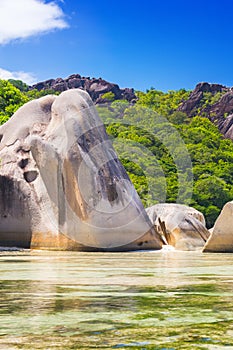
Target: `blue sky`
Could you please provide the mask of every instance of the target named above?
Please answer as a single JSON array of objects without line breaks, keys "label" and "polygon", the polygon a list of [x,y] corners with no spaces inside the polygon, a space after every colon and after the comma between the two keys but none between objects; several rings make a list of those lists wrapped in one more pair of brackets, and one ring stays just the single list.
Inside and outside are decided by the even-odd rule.
[{"label": "blue sky", "polygon": [[74,73],[78,73],[84,76],[100,77],[124,87],[133,87],[138,90],[145,90],[151,87],[165,91],[180,88],[193,89],[198,82],[205,81],[233,86],[233,0],[227,0],[173,0],[146,0],[142,1],[120,0],[116,1],[106,0],[67,0],[53,1],[31,0],[0,0],[0,78],[6,78],[10,77],[19,78],[29,83],[60,77],[64,78]]}]

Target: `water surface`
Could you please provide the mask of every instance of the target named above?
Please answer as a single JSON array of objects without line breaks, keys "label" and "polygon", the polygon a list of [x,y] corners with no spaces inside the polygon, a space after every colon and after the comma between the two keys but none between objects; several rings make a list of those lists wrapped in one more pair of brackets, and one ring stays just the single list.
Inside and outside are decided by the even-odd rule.
[{"label": "water surface", "polygon": [[52,252],[40,251],[0,252],[0,349],[147,349],[161,349],[165,350],[180,349],[233,349],[233,254],[204,254],[197,252],[162,251],[154,252],[106,253]]}]

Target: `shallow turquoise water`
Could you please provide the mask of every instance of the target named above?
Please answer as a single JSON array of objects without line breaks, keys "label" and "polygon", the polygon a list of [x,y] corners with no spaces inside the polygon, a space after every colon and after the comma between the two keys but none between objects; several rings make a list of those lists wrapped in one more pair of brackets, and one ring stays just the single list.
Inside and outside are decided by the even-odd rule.
[{"label": "shallow turquoise water", "polygon": [[233,349],[233,254],[202,254],[198,252],[185,252],[167,251],[151,252],[105,253],[54,252],[38,251],[23,251],[19,252],[0,252],[0,349],[162,349]]}]

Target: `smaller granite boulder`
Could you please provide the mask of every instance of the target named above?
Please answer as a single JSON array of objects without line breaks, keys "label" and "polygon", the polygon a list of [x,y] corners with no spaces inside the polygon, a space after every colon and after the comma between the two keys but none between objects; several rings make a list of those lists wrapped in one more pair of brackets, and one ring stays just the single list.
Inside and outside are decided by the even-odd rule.
[{"label": "smaller granite boulder", "polygon": [[205,226],[205,220],[203,214],[191,207],[185,205],[169,203],[160,203],[146,209],[147,214],[157,230],[163,238],[164,244],[168,244],[173,246],[179,250],[196,250],[202,248],[207,240],[209,236],[209,232]]},{"label": "smaller granite boulder", "polygon": [[232,253],[233,251],[233,201],[226,203],[216,221],[211,234],[209,238],[204,247],[203,252],[227,252]]}]

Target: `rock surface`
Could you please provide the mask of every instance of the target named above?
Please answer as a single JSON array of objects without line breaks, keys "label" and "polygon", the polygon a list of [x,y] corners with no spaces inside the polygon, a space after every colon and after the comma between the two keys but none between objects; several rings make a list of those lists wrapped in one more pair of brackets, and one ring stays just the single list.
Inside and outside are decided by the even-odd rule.
[{"label": "rock surface", "polygon": [[80,89],[74,89],[63,92],[58,96],[50,95],[27,103],[16,112],[9,121],[0,128],[0,156],[1,160],[0,177],[0,246],[11,246],[53,249],[99,250],[117,251],[139,249],[160,249],[162,245],[161,238],[158,233],[154,230],[138,196],[123,167],[118,159],[106,133],[103,125],[88,94]]},{"label": "rock surface", "polygon": [[55,79],[51,79],[43,82],[40,82],[30,87],[32,89],[36,89],[40,91],[43,90],[49,89],[60,92],[76,88],[82,89],[88,92],[92,99],[96,103],[100,103],[107,102],[101,97],[106,93],[111,92],[115,95],[114,99],[124,99],[130,102],[136,100],[136,96],[134,92],[134,89],[130,88],[120,89],[118,85],[106,81],[101,78],[95,79],[97,78],[82,77],[78,74],[74,74],[65,79],[59,78]]},{"label": "rock surface", "polygon": [[[220,132],[227,138],[233,139],[233,131],[229,130],[229,119],[232,120],[233,110],[233,89],[219,84],[211,84],[206,82],[202,82],[197,85],[190,95],[190,97],[179,106],[177,110],[185,113],[188,117],[192,117],[198,115],[209,118],[214,124],[219,126]],[[121,89],[117,84],[111,83],[101,78],[97,78],[83,77],[78,74],[74,74],[64,79],[60,78],[52,79],[37,83],[30,87],[30,89],[45,90],[52,90],[60,92],[76,88],[84,90],[88,92],[95,104],[100,104],[109,102],[108,98],[104,98],[104,94],[109,92],[113,93],[113,99],[123,99],[133,103],[137,100],[134,89],[130,88]],[[221,93],[218,101],[209,105],[204,105],[205,97],[205,93],[210,93],[213,98],[216,94]]]},{"label": "rock surface", "polygon": [[[196,115],[200,115],[206,117],[211,120],[214,124],[218,126],[219,130],[224,136],[226,138],[233,140],[233,126],[232,128],[233,120],[233,89],[219,84],[210,84],[205,82],[203,83],[199,83],[195,88],[188,99],[181,104],[178,108],[178,110],[184,112],[188,117],[192,117]],[[205,100],[205,93],[210,93],[214,97],[217,93],[221,93],[216,102],[209,105],[203,105],[203,101]]]},{"label": "rock surface", "polygon": [[228,138],[232,140],[233,140],[233,114],[230,114],[228,117],[224,118],[220,118],[218,124],[219,131],[224,135],[224,137]]},{"label": "rock surface", "polygon": [[233,93],[232,89],[228,89],[230,90],[228,91],[214,104],[213,104],[209,110],[209,114],[210,116],[214,116],[216,119],[220,119],[220,118],[230,114],[233,113]]},{"label": "rock surface", "polygon": [[164,241],[173,246],[179,250],[194,250],[202,248],[209,236],[209,233],[205,226],[205,220],[203,214],[193,208],[183,205],[179,204],[167,203],[160,203],[146,209],[147,214],[154,225],[156,230],[164,237]]},{"label": "rock surface", "polygon": [[228,252],[232,253],[233,251],[233,201],[226,203],[216,221],[211,234],[209,238],[204,247],[203,252],[220,252],[218,253]]},{"label": "rock surface", "polygon": [[[214,95],[219,92],[224,93],[229,93],[230,89],[222,85],[218,84],[210,84],[206,82],[202,82],[202,83],[197,84],[195,88],[191,94],[188,100],[184,102],[183,103],[183,104],[177,109],[185,113],[190,117],[197,115],[197,110],[198,108],[202,108],[201,102],[205,92],[212,93],[210,94]],[[220,103],[220,104],[218,102],[216,107],[212,106],[214,110],[210,109],[212,110],[205,111],[207,115],[208,116],[216,110],[216,115],[219,116],[219,114],[217,115],[217,113],[220,109],[220,105],[222,106],[221,111],[222,112],[224,108],[226,108],[225,104]]]}]

